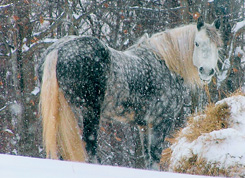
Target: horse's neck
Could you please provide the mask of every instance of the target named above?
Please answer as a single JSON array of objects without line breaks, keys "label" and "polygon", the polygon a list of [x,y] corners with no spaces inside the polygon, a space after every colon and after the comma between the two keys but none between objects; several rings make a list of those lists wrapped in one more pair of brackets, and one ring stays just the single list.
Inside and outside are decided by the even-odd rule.
[{"label": "horse's neck", "polygon": [[186,83],[192,85],[200,85],[200,81],[196,67],[193,64],[193,60],[194,42],[196,31],[196,25],[189,25],[162,32],[154,35],[148,40],[149,46],[162,60],[164,60],[169,69],[183,77]]}]

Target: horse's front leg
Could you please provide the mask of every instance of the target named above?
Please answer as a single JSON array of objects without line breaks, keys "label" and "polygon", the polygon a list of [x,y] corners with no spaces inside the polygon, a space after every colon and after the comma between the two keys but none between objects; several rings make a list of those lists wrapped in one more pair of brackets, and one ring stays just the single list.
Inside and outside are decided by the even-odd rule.
[{"label": "horse's front leg", "polygon": [[142,145],[143,140],[140,134],[138,126],[134,123],[136,111],[130,104],[127,104],[127,90],[125,91],[121,85],[120,88],[113,90],[114,91],[108,90],[106,93],[104,101],[101,110],[100,121],[98,135],[98,146],[97,150],[99,159],[101,164],[113,165],[129,167],[142,168],[146,168],[145,162],[144,149]]},{"label": "horse's front leg", "polygon": [[145,126],[140,126],[138,125],[139,132],[141,145],[143,150],[142,150],[144,158],[144,161],[147,169],[151,169],[153,161],[151,154],[152,150],[151,152],[152,141],[153,137],[152,139],[152,125],[153,124],[149,123]]}]

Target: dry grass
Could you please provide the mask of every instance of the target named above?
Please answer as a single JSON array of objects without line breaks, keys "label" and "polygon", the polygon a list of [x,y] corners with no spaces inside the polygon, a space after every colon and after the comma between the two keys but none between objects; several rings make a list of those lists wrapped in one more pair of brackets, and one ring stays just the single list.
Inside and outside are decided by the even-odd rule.
[{"label": "dry grass", "polygon": [[[225,102],[216,105],[211,103],[205,110],[203,114],[199,113],[199,114],[195,116],[191,116],[188,120],[187,126],[184,131],[183,129],[176,133],[172,138],[167,140],[172,144],[177,143],[178,140],[185,137],[189,142],[192,142],[196,139],[203,134],[212,132],[212,131],[224,129],[231,127],[229,124],[230,114],[231,116],[229,105]],[[179,161],[177,165],[171,166],[171,170],[175,172],[192,174],[203,175],[215,176],[234,177],[245,177],[245,169],[244,165],[239,165],[237,164],[225,169],[221,166],[219,162],[213,163],[214,162],[209,162],[200,155],[196,155],[193,152],[189,158],[184,157]],[[171,159],[173,151],[171,147],[163,150],[161,159],[160,163],[161,169],[167,171],[171,163]],[[228,96],[245,96],[245,95],[241,90],[237,90],[237,91]]]},{"label": "dry grass", "polygon": [[191,155],[193,156],[188,159],[185,159],[183,158],[178,166],[179,167],[174,167],[174,170],[175,172],[193,174],[203,175],[214,176],[222,176],[229,177],[230,175],[230,171],[226,170],[228,169],[221,168],[219,164],[217,163],[208,163],[206,160],[206,159],[198,157],[198,155],[194,154]]},{"label": "dry grass", "polygon": [[[195,140],[201,135],[205,133],[209,133],[213,131],[228,128],[229,126],[230,109],[227,103],[223,103],[218,105],[210,104],[202,115],[200,113],[197,118],[197,116],[191,116],[188,120],[188,124],[187,122],[188,129],[185,130],[183,134],[182,129],[174,135],[173,138],[167,140],[171,143],[176,143],[179,138],[185,137],[190,142]],[[193,154],[192,158],[182,160],[180,166],[173,169],[176,172],[206,175],[228,175],[225,170],[219,168],[212,164],[208,164],[205,159],[200,158],[196,155]],[[161,159],[160,164],[162,170],[168,170],[172,153],[171,147],[163,150]]]},{"label": "dry grass", "polygon": [[239,96],[245,96],[245,94],[240,87],[239,89],[238,89],[233,93],[230,94],[226,97]]},{"label": "dry grass", "polygon": [[161,170],[167,171],[169,166],[172,153],[172,149],[170,148],[168,148],[164,150],[163,151],[161,155],[160,164]]},{"label": "dry grass", "polygon": [[209,133],[213,131],[223,129],[228,128],[229,124],[228,125],[228,120],[230,116],[230,111],[229,107],[227,103],[223,103],[215,106],[214,104],[210,104],[207,108],[204,115],[200,115],[198,119],[195,119],[197,118],[193,116],[189,118],[188,123],[189,128],[188,131],[183,134],[184,133],[180,133],[179,132],[179,136],[182,134],[181,137],[186,137],[188,141],[192,142],[193,141],[198,138],[201,134],[205,133]]},{"label": "dry grass", "polygon": [[173,171],[175,172],[182,173],[192,174],[199,175],[215,176],[230,177],[245,177],[244,173],[245,169],[245,167],[242,165],[235,165],[225,169],[218,163],[213,163],[207,162],[207,160],[203,158],[198,156],[199,155],[192,154],[192,155],[193,156],[188,159],[184,159],[183,157],[178,166],[179,167],[174,167]]}]

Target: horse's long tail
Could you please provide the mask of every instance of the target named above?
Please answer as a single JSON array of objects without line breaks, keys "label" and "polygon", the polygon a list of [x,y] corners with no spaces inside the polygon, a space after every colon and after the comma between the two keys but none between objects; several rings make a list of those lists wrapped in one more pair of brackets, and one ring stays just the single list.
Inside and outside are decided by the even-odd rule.
[{"label": "horse's long tail", "polygon": [[58,55],[58,50],[54,50],[47,55],[45,60],[42,81],[40,100],[40,106],[43,122],[43,137],[44,145],[46,149],[46,154],[48,158],[56,159],[60,156],[67,160],[76,161],[80,161],[84,162],[86,159],[86,153],[85,149],[84,144],[81,139],[80,132],[76,118],[64,96],[63,92],[59,88],[57,79],[56,74],[56,67]]}]

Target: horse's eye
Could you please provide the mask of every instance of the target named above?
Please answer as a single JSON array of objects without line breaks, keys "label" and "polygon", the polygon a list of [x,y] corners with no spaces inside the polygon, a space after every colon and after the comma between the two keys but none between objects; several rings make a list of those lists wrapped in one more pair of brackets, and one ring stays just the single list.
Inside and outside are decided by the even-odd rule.
[{"label": "horse's eye", "polygon": [[200,45],[196,42],[195,41],[195,46],[198,47]]}]

